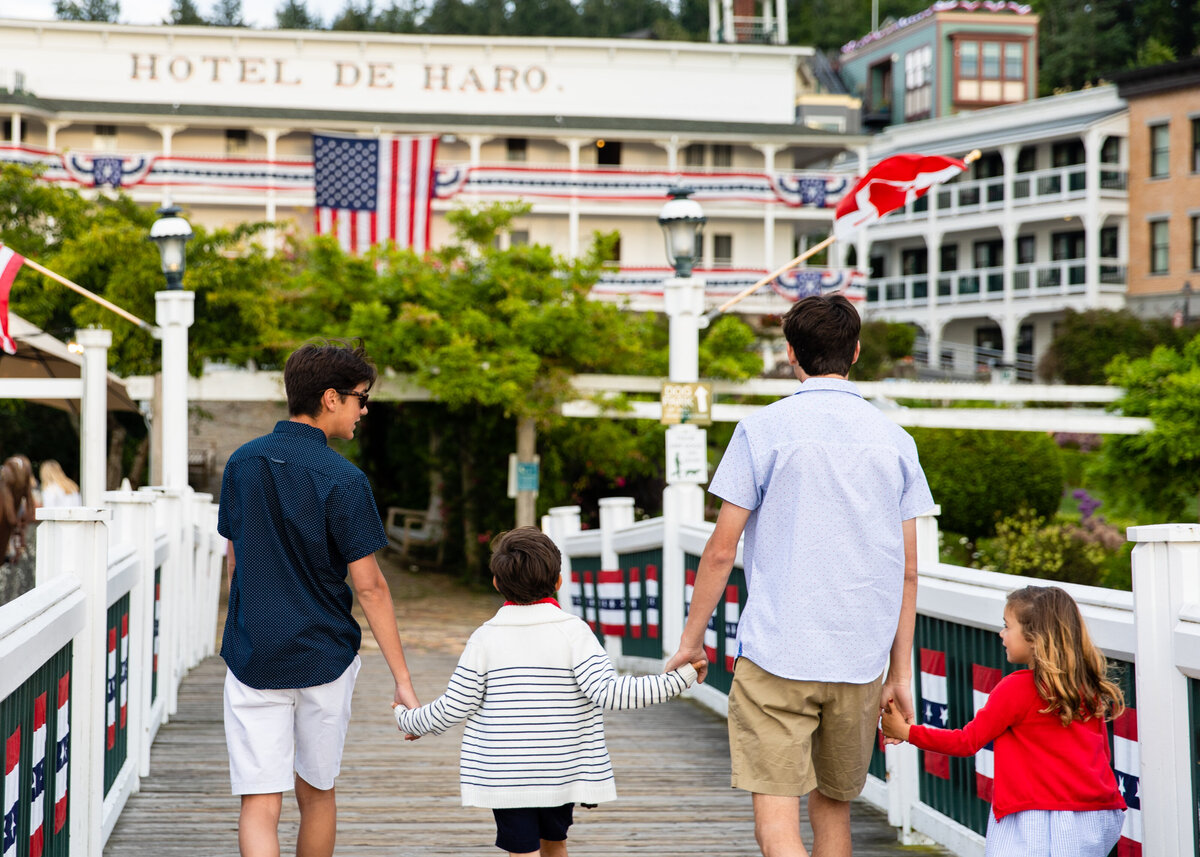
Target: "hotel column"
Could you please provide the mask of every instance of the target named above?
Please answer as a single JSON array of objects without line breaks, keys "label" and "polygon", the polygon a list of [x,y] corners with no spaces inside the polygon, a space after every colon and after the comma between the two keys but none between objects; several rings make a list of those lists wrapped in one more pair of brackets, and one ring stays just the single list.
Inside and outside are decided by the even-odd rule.
[{"label": "hotel column", "polygon": [[[763,206],[763,226],[764,232],[763,255],[763,263],[768,271],[774,270],[776,266],[774,249],[775,245],[775,208],[773,203],[769,202]],[[775,157],[780,147],[776,144],[754,144],[754,148],[762,154],[764,159],[764,170],[769,176],[775,174]]]},{"label": "hotel column", "polygon": [[[573,192],[568,201],[568,258],[573,259],[577,258],[579,254],[579,199]],[[558,138],[557,142],[567,147],[569,156],[569,168],[573,174],[578,170],[580,161],[580,153],[583,141],[579,138]]]},{"label": "hotel column", "polygon": [[[162,138],[162,158],[169,159],[172,155],[173,134],[183,129],[179,126],[165,125],[160,126],[154,126],[154,130],[158,132]],[[162,187],[162,202],[164,206],[172,204],[172,187],[168,184]]]},{"label": "hotel column", "polygon": [[1099,213],[1100,191],[1100,160],[1103,140],[1099,128],[1090,128],[1084,136],[1085,152],[1085,177],[1086,185],[1083,221],[1085,230],[1085,268],[1086,300],[1088,306],[1096,306],[1100,292],[1100,243],[1099,239],[1103,216]]}]

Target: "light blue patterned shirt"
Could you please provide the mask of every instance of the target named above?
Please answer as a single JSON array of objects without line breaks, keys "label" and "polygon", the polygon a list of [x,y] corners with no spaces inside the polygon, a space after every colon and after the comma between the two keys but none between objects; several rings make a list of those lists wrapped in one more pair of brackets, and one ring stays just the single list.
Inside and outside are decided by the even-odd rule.
[{"label": "light blue patterned shirt", "polygon": [[831,378],[810,378],[792,396],[769,405],[740,422],[708,488],[715,496],[752,512],[746,525],[743,556],[749,596],[738,629],[740,653],[768,672],[788,679],[864,683],[875,680],[884,670],[897,627],[902,593],[904,558],[902,522],[928,511],[934,503],[911,436],[864,399],[851,381]]}]

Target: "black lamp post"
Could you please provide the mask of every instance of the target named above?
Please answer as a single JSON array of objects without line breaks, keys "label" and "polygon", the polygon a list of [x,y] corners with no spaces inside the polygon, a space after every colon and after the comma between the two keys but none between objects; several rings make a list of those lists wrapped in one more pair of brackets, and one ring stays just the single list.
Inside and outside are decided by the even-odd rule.
[{"label": "black lamp post", "polygon": [[162,269],[166,279],[168,290],[181,290],[183,275],[186,267],[185,248],[188,241],[194,236],[189,223],[181,215],[181,209],[173,204],[158,209],[159,219],[154,222],[149,233],[149,239],[155,242],[160,253]]},{"label": "black lamp post", "polygon": [[671,198],[662,208],[658,221],[664,232],[667,255],[677,277],[684,278],[690,277],[698,255],[697,247],[706,219],[699,203],[689,198],[693,190],[682,186],[669,191]]}]

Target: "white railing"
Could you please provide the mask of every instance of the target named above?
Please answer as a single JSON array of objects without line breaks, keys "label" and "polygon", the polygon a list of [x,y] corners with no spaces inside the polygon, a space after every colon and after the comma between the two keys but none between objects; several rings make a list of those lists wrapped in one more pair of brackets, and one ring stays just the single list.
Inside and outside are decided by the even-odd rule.
[{"label": "white railing", "polygon": [[65,853],[73,857],[98,857],[125,804],[150,772],[150,747],[160,726],[175,712],[178,684],[187,670],[213,651],[224,540],[215,534],[215,509],[211,496],[176,490],[147,489],[105,493],[103,507],[38,509],[36,587],[0,609],[0,719],[17,727],[4,741],[6,772],[16,771],[0,783],[4,815],[14,814],[15,854],[29,854],[36,836],[46,853]]},{"label": "white railing", "polygon": [[[1109,658],[1135,666],[1135,707],[1126,716],[1137,739],[1119,762],[1130,807],[1122,836],[1139,844],[1146,855],[1181,855],[1198,853],[1194,828],[1200,747],[1193,740],[1200,718],[1200,648],[1200,525],[1170,525],[1132,527],[1134,592],[1058,583],[1076,599],[1096,643]],[[580,530],[579,507],[555,507],[543,521],[543,528],[562,549],[564,564],[561,602],[591,623],[620,667],[644,671],[656,669],[677,645],[687,609],[688,576],[712,531],[713,524],[694,519],[668,532],[661,518],[634,523],[632,498],[610,498],[601,501],[599,530]],[[918,614],[925,621],[948,623],[988,640],[999,625],[1008,591],[1045,581],[943,564],[938,561],[937,509],[918,519]],[[958,855],[983,855],[982,833],[922,801],[920,755],[914,747],[902,744],[883,752],[862,796],[885,811],[903,844],[936,841]],[[728,702],[719,684],[731,680],[732,651],[725,644],[735,639],[739,588],[743,605],[745,593],[740,545],[725,609],[719,608],[711,623],[710,679],[692,694],[698,701],[724,716]],[[974,780],[956,787],[976,803]],[[920,685],[914,679],[914,700]]]}]

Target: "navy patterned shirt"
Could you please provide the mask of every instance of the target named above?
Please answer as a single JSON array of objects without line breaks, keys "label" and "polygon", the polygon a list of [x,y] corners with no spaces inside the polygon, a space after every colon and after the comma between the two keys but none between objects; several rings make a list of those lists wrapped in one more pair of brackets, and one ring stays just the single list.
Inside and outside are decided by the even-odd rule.
[{"label": "navy patterned shirt", "polygon": [[231,456],[224,470],[217,531],[233,543],[236,561],[221,654],[234,676],[242,683],[260,689],[285,689],[316,686],[337,679],[353,661],[361,641],[361,629],[351,613],[353,596],[347,581],[348,565],[386,546],[387,540],[370,486],[363,472],[329,447],[323,430],[303,423],[286,420],[277,423],[272,433],[244,444]]}]

